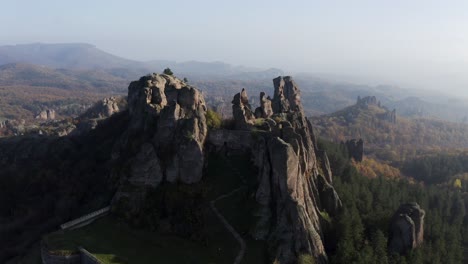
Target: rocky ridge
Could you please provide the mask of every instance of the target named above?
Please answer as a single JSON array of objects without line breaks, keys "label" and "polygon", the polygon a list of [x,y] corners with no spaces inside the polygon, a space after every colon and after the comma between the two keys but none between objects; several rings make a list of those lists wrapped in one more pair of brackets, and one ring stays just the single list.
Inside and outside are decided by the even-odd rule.
[{"label": "rocky ridge", "polygon": [[116,193],[113,200],[113,208],[117,213],[124,214],[130,219],[143,211],[150,193],[163,183],[195,184],[202,180],[206,156],[221,149],[225,151],[240,151],[251,157],[258,173],[256,181],[255,201],[257,208],[250,234],[254,239],[266,241],[271,247],[270,257],[282,263],[296,263],[300,255],[310,255],[320,263],[327,263],[327,258],[323,242],[322,214],[336,215],[341,207],[341,202],[332,185],[332,177],[326,153],[318,149],[311,125],[305,116],[300,99],[300,90],[290,76],[274,78],[274,95],[272,100],[264,93],[260,93],[260,106],[254,110],[249,102],[245,88],[232,99],[235,130],[212,130],[208,133],[205,117],[206,107],[202,93],[195,88],[172,76],[163,74],[152,74],[130,84],[128,95],[128,110],[129,118],[128,127],[114,148],[113,157],[119,165],[113,172],[114,178],[119,179]]},{"label": "rocky ridge", "polygon": [[[272,100],[265,97],[265,92],[260,94],[261,106],[255,110],[256,115],[252,117],[252,111],[244,89],[233,97],[233,113],[237,130],[233,131],[211,131],[207,142],[221,148],[244,149],[251,153],[258,171],[258,187],[255,197],[259,207],[257,214],[257,220],[251,234],[256,240],[267,240],[273,249],[270,255],[280,263],[297,263],[298,257],[303,254],[311,255],[320,263],[328,262],[324,248],[321,218],[321,213],[326,212],[335,216],[341,207],[341,202],[332,185],[332,176],[327,157],[325,152],[318,150],[310,122],[305,117],[300,99],[300,91],[291,77],[278,77],[273,80],[274,86],[274,96]],[[250,130],[245,132],[238,130]]]}]

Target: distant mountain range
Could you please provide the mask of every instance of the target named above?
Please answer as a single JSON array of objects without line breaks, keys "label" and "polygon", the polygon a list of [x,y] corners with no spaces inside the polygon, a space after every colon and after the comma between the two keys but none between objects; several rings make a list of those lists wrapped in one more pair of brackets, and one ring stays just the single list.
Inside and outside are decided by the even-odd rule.
[{"label": "distant mountain range", "polygon": [[[81,90],[112,93],[125,93],[129,82],[149,73],[162,71],[168,67],[179,77],[187,77],[190,83],[207,92],[217,100],[206,99],[230,112],[231,94],[243,88],[247,88],[252,99],[257,99],[260,92],[271,86],[271,78],[286,74],[280,69],[263,69],[241,66],[236,66],[222,62],[206,62],[194,61],[180,62],[165,60],[139,61],[126,59],[103,51],[92,45],[80,43],[52,44],[35,43],[20,45],[0,46],[0,86],[10,86],[51,87],[63,89]],[[355,84],[336,77],[307,74],[298,74],[293,77],[302,89],[302,98],[305,109],[310,116],[331,113],[353,104],[358,96],[375,95],[389,108],[397,108],[400,115],[410,117],[428,117],[460,122],[468,122],[468,101],[426,91],[415,91],[387,85],[374,86]]]},{"label": "distant mountain range", "polygon": [[265,70],[240,66],[235,66],[221,62],[203,62],[195,61],[179,62],[164,60],[153,60],[144,62],[126,59],[103,51],[90,44],[78,43],[52,44],[35,43],[33,44],[28,44],[4,46],[0,46],[0,65],[15,63],[23,63],[41,65],[53,68],[58,68],[80,70],[104,70],[114,75],[121,77],[134,79],[144,74],[154,72],[160,72],[167,67],[171,68],[174,72],[180,75],[199,76],[218,76],[238,78],[244,73],[253,73],[261,75],[265,73],[273,73],[277,75],[281,75],[283,71],[276,69],[271,69]]}]

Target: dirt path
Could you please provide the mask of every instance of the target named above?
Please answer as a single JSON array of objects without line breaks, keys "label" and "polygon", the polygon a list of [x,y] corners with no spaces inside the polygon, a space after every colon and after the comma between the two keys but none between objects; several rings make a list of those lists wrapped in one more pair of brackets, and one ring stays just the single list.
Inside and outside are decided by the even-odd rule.
[{"label": "dirt path", "polygon": [[210,202],[210,206],[213,211],[222,223],[226,229],[230,232],[240,245],[240,249],[233,263],[236,264],[240,264],[245,254],[246,246],[246,244],[244,240],[239,233],[235,230],[233,226],[231,226],[225,218],[217,209],[215,205],[215,204],[218,200],[223,199],[232,195],[244,187],[240,187],[230,192],[220,196]]}]

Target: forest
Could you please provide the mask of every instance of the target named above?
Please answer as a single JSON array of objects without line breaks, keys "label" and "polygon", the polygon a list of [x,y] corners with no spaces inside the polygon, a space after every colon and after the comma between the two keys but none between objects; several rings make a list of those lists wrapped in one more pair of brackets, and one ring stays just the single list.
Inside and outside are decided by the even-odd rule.
[{"label": "forest", "polygon": [[[340,215],[331,220],[326,243],[332,263],[463,263],[468,245],[468,218],[467,213],[468,197],[467,193],[453,185],[442,186],[418,184],[403,178],[392,179],[382,176],[378,176],[374,178],[365,177],[357,171],[343,146],[324,140],[319,140],[319,147],[327,151],[334,176],[334,185],[343,203],[344,207]],[[402,256],[389,253],[387,247],[389,232],[389,221],[401,203],[416,202],[425,210],[424,239],[423,245]]]}]

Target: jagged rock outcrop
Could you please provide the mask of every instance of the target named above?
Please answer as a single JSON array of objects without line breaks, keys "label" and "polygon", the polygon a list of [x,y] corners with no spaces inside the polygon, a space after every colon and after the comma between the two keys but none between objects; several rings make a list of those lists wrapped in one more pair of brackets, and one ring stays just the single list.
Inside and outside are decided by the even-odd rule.
[{"label": "jagged rock outcrop", "polygon": [[379,106],[380,108],[380,102],[378,102],[376,97],[374,96],[367,96],[363,98],[362,99],[359,95],[357,101],[357,105],[366,107],[371,106]]},{"label": "jagged rock outcrop", "polygon": [[[281,263],[297,263],[297,259],[300,254],[310,254],[320,263],[326,263],[327,259],[323,243],[320,212],[325,211],[331,215],[336,215],[341,207],[341,202],[336,192],[332,186],[331,173],[326,153],[320,152],[317,148],[311,125],[303,113],[300,97],[300,91],[291,77],[279,77],[273,80],[275,89],[275,96],[272,102],[272,119],[267,119],[268,129],[264,129],[265,133],[257,132],[249,142],[255,142],[249,146],[245,146],[252,154],[255,165],[258,169],[258,188],[256,192],[256,200],[259,206],[256,215],[257,220],[250,234],[256,239],[268,241],[272,248],[271,257]],[[244,146],[238,142],[228,142],[230,137],[235,140],[242,139],[241,135],[229,137],[218,135],[210,137],[210,142],[219,145],[224,138],[224,146],[229,145],[239,147]],[[243,122],[245,116],[233,114],[235,118],[241,118],[235,122]],[[232,103],[240,105],[237,99]]]},{"label": "jagged rock outcrop", "polygon": [[424,221],[425,211],[416,203],[408,203],[406,204],[402,204],[392,217],[390,224],[388,247],[389,251],[404,254],[410,250],[419,246],[423,243],[424,225]]},{"label": "jagged rock outcrop", "polygon": [[394,124],[396,123],[396,108],[391,111],[386,107],[382,105],[380,101],[379,102],[375,96],[367,96],[363,98],[362,99],[359,95],[357,101],[356,105],[362,108],[367,109],[371,106],[377,107],[384,110],[384,113],[379,113],[378,116],[379,119],[384,120],[390,122]]},{"label": "jagged rock outcrop", "polygon": [[[143,205],[146,191],[157,186],[162,181],[190,184],[195,183],[201,180],[204,161],[204,145],[207,129],[205,117],[206,107],[202,93],[195,88],[172,76],[163,74],[152,74],[130,83],[128,95],[129,127],[125,135],[115,147],[113,155],[115,159],[123,161],[122,167],[131,169],[115,170],[121,180],[121,186],[114,199],[115,204],[125,197],[129,201],[127,210],[138,212]],[[138,193],[127,191],[133,189],[138,189]]]},{"label": "jagged rock outcrop", "polygon": [[67,133],[75,136],[84,134],[96,128],[99,122],[113,115],[122,111],[126,110],[127,104],[126,99],[122,97],[116,97],[112,96],[114,97],[105,98],[97,102],[77,118],[76,119],[77,123],[75,128]]},{"label": "jagged rock outcrop", "polygon": [[35,118],[37,119],[46,120],[55,120],[56,116],[56,114],[55,110],[51,109],[41,111]]},{"label": "jagged rock outcrop", "polygon": [[263,91],[260,94],[260,105],[255,111],[255,117],[258,118],[269,118],[273,115],[272,102],[269,96],[268,98]]},{"label": "jagged rock outcrop", "polygon": [[363,140],[361,139],[357,140],[355,139],[350,139],[352,140],[347,140],[344,144],[348,152],[349,157],[353,158],[356,162],[362,162],[364,153]]},{"label": "jagged rock outcrop", "polygon": [[116,97],[112,96],[114,97],[105,98],[97,102],[83,114],[80,117],[80,119],[91,119],[96,118],[98,119],[110,117],[112,115],[121,111],[120,107],[119,109],[119,103],[122,106],[124,99],[122,98]]},{"label": "jagged rock outcrop", "polygon": [[255,118],[248,100],[247,94],[244,88],[242,91],[234,96],[232,103],[233,115],[235,122],[235,127],[238,129],[248,129],[251,125],[255,124],[253,122]]},{"label": "jagged rock outcrop", "polygon": [[390,122],[394,124],[396,123],[396,109],[391,110],[393,111],[388,111],[383,115],[383,119]]},{"label": "jagged rock outcrop", "polygon": [[274,96],[272,102],[273,111],[276,113],[286,113],[290,111],[295,111],[302,112],[303,110],[300,98],[300,91],[296,84],[290,76],[283,77],[279,76],[273,80],[274,86]]}]

